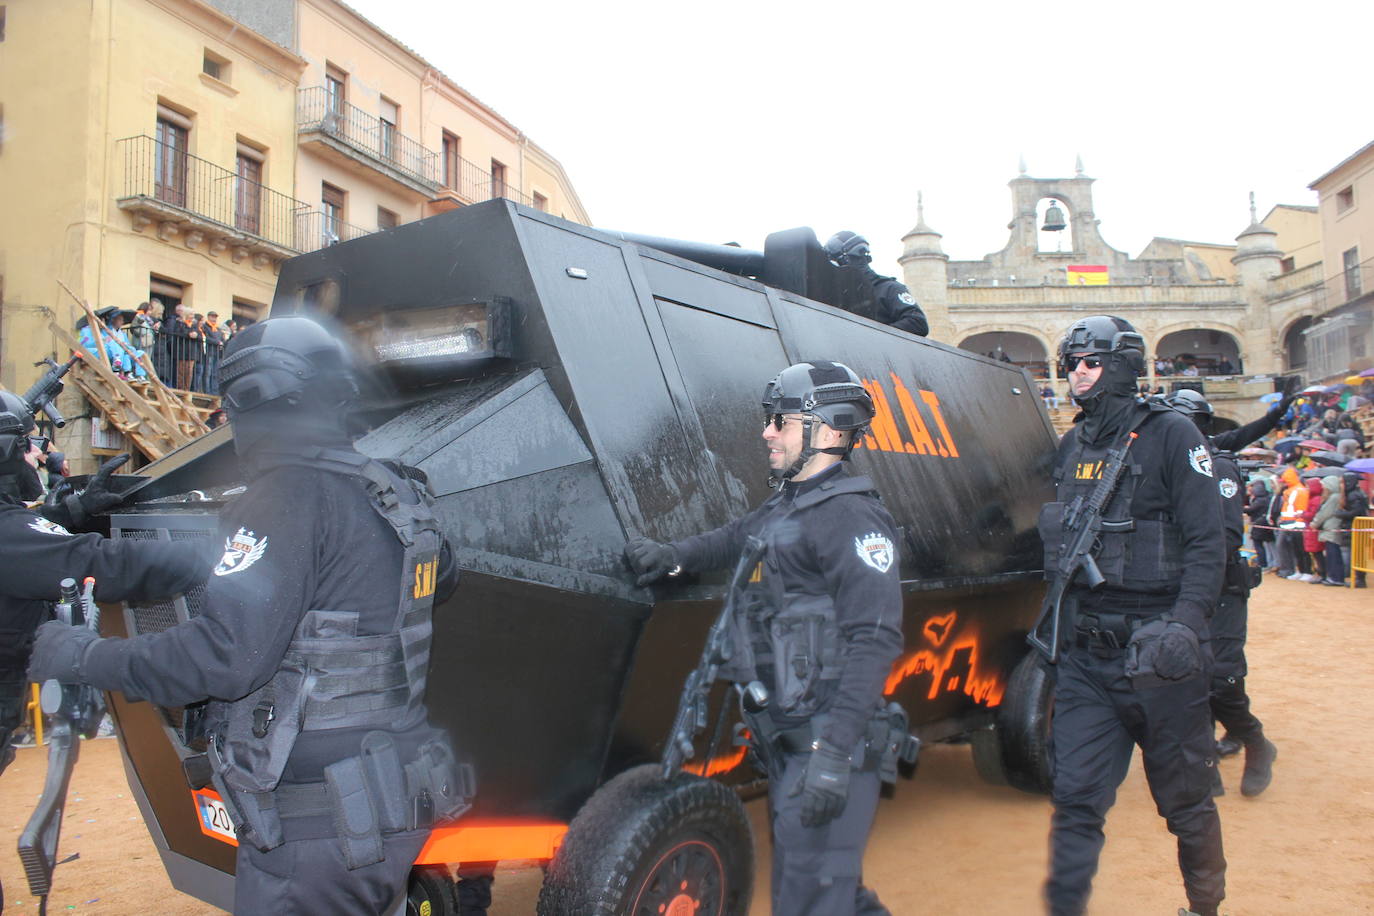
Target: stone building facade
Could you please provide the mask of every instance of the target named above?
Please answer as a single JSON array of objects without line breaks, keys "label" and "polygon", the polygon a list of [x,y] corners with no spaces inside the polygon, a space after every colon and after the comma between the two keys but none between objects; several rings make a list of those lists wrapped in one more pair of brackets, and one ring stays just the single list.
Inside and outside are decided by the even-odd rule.
[{"label": "stone building facade", "polygon": [[[1075,177],[1042,179],[1022,173],[1010,182],[1013,209],[1008,242],[1002,249],[976,261],[951,261],[942,249],[941,238],[919,211],[917,225],[903,237],[903,277],[930,318],[932,337],[998,359],[1008,359],[1063,388],[1053,361],[1060,333],[1076,319],[1093,314],[1116,314],[1132,322],[1145,337],[1150,357],[1149,383],[1168,386],[1196,373],[1222,416],[1244,421],[1255,415],[1255,397],[1273,389],[1273,376],[1302,369],[1305,361],[1301,332],[1321,309],[1322,279],[1320,261],[1297,269],[1277,244],[1278,232],[1258,219],[1252,201],[1250,223],[1237,237],[1235,247],[1157,239],[1136,259],[1104,241],[1093,206],[1092,180],[1079,165]],[[1156,358],[1170,363],[1167,380],[1155,371]],[[1282,208],[1286,220],[1297,210],[1315,220],[1311,208]],[[1047,218],[1065,228],[1057,233],[1044,230]],[[1091,281],[1105,273],[1105,284]]]}]

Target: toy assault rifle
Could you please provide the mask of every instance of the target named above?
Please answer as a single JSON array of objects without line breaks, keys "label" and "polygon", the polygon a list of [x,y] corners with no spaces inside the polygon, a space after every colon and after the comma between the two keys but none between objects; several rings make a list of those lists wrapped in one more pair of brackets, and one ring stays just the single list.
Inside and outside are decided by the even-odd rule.
[{"label": "toy assault rifle", "polygon": [[23,394],[23,399],[34,413],[41,411],[46,415],[55,427],[60,428],[65,426],[66,421],[54,404],[55,398],[65,389],[61,379],[81,357],[75,354],[65,364],[59,365],[51,356],[34,365],[49,365],[48,370]]},{"label": "toy assault rifle", "polygon": [[[41,710],[49,716],[49,749],[47,774],[40,800],[19,838],[18,849],[31,893],[40,899],[39,915],[46,913],[46,898],[51,889],[53,872],[57,864],[57,848],[70,778],[79,753],[78,736],[93,737],[105,712],[104,697],[98,689],[84,685],[64,685],[54,679],[43,683],[40,693]],[[61,581],[61,597],[55,608],[57,619],[72,625],[99,630],[99,610],[93,599],[94,579],[87,577],[79,596],[75,580],[68,578]]]},{"label": "toy assault rifle", "polygon": [[[1053,665],[1058,661],[1064,594],[1080,575],[1089,589],[1097,589],[1106,581],[1095,561],[1094,553],[1100,533],[1113,530],[1128,531],[1133,525],[1133,520],[1116,523],[1104,523],[1101,516],[1116,490],[1126,467],[1127,453],[1139,434],[1132,429],[1118,448],[1110,450],[1098,483],[1085,502],[1081,495],[1065,509],[1062,521],[1062,530],[1065,543],[1060,552],[1054,578],[1046,595],[1039,615],[1027,636],[1027,641]],[[1040,634],[1048,619],[1050,632],[1048,642]]]},{"label": "toy assault rifle", "polygon": [[694,757],[694,737],[708,725],[708,696],[721,664],[729,660],[730,647],[727,636],[730,621],[736,609],[736,602],[744,583],[752,573],[765,552],[766,543],[751,535],[730,579],[722,610],[708,633],[703,651],[697,667],[687,676],[662,760],[662,776],[665,781],[673,778],[681,769],[685,761]]}]

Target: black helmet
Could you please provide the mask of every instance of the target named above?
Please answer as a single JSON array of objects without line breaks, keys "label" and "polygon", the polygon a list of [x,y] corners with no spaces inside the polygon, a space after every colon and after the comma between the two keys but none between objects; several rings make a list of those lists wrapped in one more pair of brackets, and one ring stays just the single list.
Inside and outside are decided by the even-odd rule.
[{"label": "black helmet", "polygon": [[24,398],[8,391],[0,391],[0,493],[13,499],[25,501],[38,499],[42,494],[42,485],[36,469],[29,465],[25,458],[29,448],[28,434],[35,426],[33,413]]},{"label": "black helmet", "polygon": [[1214,415],[1214,409],[1202,394],[1192,389],[1183,388],[1169,394],[1161,399],[1163,404],[1191,419],[1205,435],[1210,432]]},{"label": "black helmet", "polygon": [[219,367],[219,389],[226,409],[232,415],[243,413],[284,398],[293,405],[305,392],[322,391],[337,393],[341,405],[357,395],[352,355],[331,333],[311,319],[295,316],[259,321],[230,339]]},{"label": "black helmet", "polygon": [[[876,413],[872,399],[858,375],[842,363],[818,360],[795,364],[786,368],[767,384],[762,401],[767,421],[780,425],[781,414],[800,413],[804,415],[802,426],[802,450],[791,466],[780,473],[773,472],[773,483],[794,477],[814,454],[821,453],[847,457]],[[841,447],[820,449],[812,447],[812,434],[817,420],[836,430],[852,432],[849,442]]]},{"label": "black helmet", "polygon": [[843,230],[833,235],[825,244],[825,249],[828,259],[837,266],[843,268],[866,265],[871,262],[871,251],[867,239],[849,230]]},{"label": "black helmet", "polygon": [[1060,343],[1058,353],[1061,372],[1066,376],[1073,367],[1066,363],[1069,353],[1124,354],[1136,376],[1144,373],[1144,339],[1130,323],[1118,316],[1098,315],[1079,320],[1068,329]]},{"label": "black helmet", "polygon": [[786,368],[767,384],[762,403],[768,416],[787,413],[813,414],[835,430],[856,430],[866,426],[876,414],[872,399],[859,376],[844,364],[820,360],[795,364]]},{"label": "black helmet", "polygon": [[350,351],[330,332],[310,318],[291,316],[260,321],[232,337],[227,345],[219,370],[219,387],[223,405],[233,425],[235,450],[241,455],[272,452],[289,453],[316,446],[342,446],[350,441],[348,409],[359,393]]}]

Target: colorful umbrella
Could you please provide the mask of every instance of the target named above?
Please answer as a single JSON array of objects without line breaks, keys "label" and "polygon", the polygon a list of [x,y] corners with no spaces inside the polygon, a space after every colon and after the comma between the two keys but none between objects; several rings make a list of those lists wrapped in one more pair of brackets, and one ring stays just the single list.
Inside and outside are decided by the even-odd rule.
[{"label": "colorful umbrella", "polygon": [[1346,465],[1350,459],[1349,457],[1333,450],[1329,451],[1317,451],[1308,456],[1312,462],[1325,465],[1338,467]]},{"label": "colorful umbrella", "polygon": [[1282,400],[1283,396],[1282,392],[1272,392],[1259,397],[1259,402],[1264,405],[1270,405]]},{"label": "colorful umbrella", "polygon": [[1362,371],[1358,375],[1362,378],[1369,378],[1374,377],[1374,368],[1373,368]]},{"label": "colorful umbrella", "polygon": [[1359,458],[1348,461],[1342,470],[1353,472],[1370,474],[1374,472],[1374,458]]},{"label": "colorful umbrella", "polygon": [[1335,446],[1325,440],[1313,439],[1303,439],[1298,444],[1305,448],[1319,450],[1334,450]]},{"label": "colorful umbrella", "polygon": [[1272,449],[1255,446],[1251,446],[1240,450],[1237,454],[1243,458],[1259,460],[1277,461],[1280,457],[1278,452]]}]

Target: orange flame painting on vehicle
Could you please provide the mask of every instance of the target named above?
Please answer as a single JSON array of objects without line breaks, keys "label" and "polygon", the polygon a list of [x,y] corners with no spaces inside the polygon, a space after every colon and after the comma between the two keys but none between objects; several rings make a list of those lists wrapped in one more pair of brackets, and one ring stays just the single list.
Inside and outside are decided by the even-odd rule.
[{"label": "orange flame painting on vehicle", "polygon": [[1001,674],[979,675],[979,635],[976,631],[960,633],[957,638],[953,636],[958,619],[957,612],[951,611],[945,614],[930,616],[921,629],[927,645],[904,655],[894,666],[885,684],[884,695],[892,695],[902,683],[909,678],[929,673],[932,677],[927,699],[934,699],[942,694],[963,693],[979,704],[991,708],[1000,704],[1005,686]]},{"label": "orange flame painting on vehicle", "polygon": [[858,447],[890,452],[939,456],[943,458],[959,458],[959,452],[942,413],[939,398],[934,391],[919,389],[920,399],[930,414],[934,424],[927,421],[911,392],[895,373],[889,373],[896,402],[910,435],[904,438],[885,390],[877,379],[864,379],[864,385],[874,402],[875,413],[869,433],[861,440]]}]

